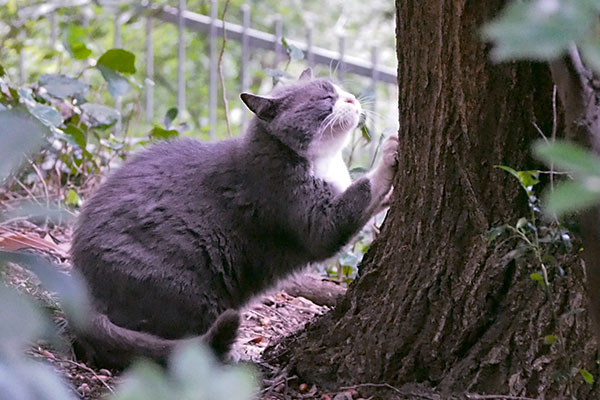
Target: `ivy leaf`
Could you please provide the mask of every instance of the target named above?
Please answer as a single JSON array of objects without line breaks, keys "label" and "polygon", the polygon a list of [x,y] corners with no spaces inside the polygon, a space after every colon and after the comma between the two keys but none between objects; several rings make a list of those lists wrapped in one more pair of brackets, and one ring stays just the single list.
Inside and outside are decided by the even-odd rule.
[{"label": "ivy leaf", "polygon": [[128,80],[121,74],[110,68],[106,67],[102,65],[97,65],[96,68],[99,69],[103,77],[108,85],[108,89],[110,93],[113,98],[117,98],[123,96],[129,91],[131,87]]},{"label": "ivy leaf", "polygon": [[73,124],[69,124],[64,130],[65,133],[69,135],[74,139],[76,144],[83,150],[85,150],[87,141],[85,133],[79,128]]},{"label": "ivy leaf", "polygon": [[158,139],[165,140],[175,137],[177,137],[179,133],[177,130],[167,130],[157,126],[156,126],[151,130],[150,135],[151,136]]},{"label": "ivy leaf", "polygon": [[494,227],[489,230],[486,235],[488,243],[492,243],[493,242],[501,236],[508,230],[508,226],[506,225],[502,225],[500,226]]},{"label": "ivy leaf", "polygon": [[65,32],[65,43],[66,47],[73,56],[77,59],[82,60],[88,58],[92,54],[92,50],[86,46],[85,41],[87,38],[87,34],[84,28],[80,26],[76,25],[69,25]]},{"label": "ivy leaf", "polygon": [[582,377],[587,384],[593,384],[595,380],[594,379],[592,374],[588,371],[584,369],[579,369],[579,372]]},{"label": "ivy leaf", "polygon": [[85,114],[90,120],[90,125],[93,127],[102,127],[109,126],[117,122],[119,118],[119,114],[117,110],[103,105],[91,103],[84,103],[81,107]]},{"label": "ivy leaf", "polygon": [[73,98],[82,99],[84,94],[89,90],[89,86],[77,79],[61,74],[45,74],[40,77],[38,82],[40,86],[44,87],[51,96],[61,99],[68,98],[66,97]]},{"label": "ivy leaf", "polygon": [[41,122],[48,126],[57,127],[63,123],[63,118],[59,111],[58,111],[52,107],[37,103],[30,105],[27,102],[27,106],[31,114],[38,118]]},{"label": "ivy leaf", "polygon": [[168,130],[170,127],[172,123],[176,118],[178,114],[178,109],[175,107],[171,107],[166,113],[163,121],[164,127]]},{"label": "ivy leaf", "polygon": [[119,72],[125,74],[132,74],[136,72],[135,63],[135,55],[128,51],[121,49],[110,49],[103,54],[98,60],[96,66],[103,66],[114,71]]}]

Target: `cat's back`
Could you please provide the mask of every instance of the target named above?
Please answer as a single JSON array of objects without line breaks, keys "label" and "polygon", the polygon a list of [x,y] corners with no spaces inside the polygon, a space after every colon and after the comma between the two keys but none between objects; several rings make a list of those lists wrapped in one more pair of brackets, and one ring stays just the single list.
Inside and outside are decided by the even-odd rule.
[{"label": "cat's back", "polygon": [[211,187],[211,182],[217,177],[237,168],[236,163],[239,142],[233,140],[208,143],[190,139],[180,139],[174,141],[158,143],[138,153],[111,174],[84,205],[75,231],[72,252],[75,264],[81,260],[81,264],[89,262],[81,259],[94,254],[117,249],[128,251],[128,247],[147,241],[151,243],[177,232],[191,232],[199,229],[198,224],[211,224],[222,210],[213,200],[215,188]]}]

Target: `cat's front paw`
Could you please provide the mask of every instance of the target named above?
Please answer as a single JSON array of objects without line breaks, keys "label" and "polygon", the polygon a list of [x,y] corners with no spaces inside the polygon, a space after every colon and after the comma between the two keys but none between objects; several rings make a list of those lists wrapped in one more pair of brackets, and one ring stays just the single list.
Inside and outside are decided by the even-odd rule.
[{"label": "cat's front paw", "polygon": [[382,147],[382,156],[377,166],[369,175],[371,186],[371,192],[372,200],[371,207],[374,212],[379,211],[387,206],[385,203],[388,202],[391,195],[392,182],[397,168],[397,159],[396,159],[398,143],[398,137],[394,135],[386,138]]},{"label": "cat's front paw", "polygon": [[396,172],[397,162],[396,155],[397,157],[398,139],[397,135],[393,135],[386,138],[383,144],[382,157],[377,169],[381,169],[383,174],[391,181]]}]

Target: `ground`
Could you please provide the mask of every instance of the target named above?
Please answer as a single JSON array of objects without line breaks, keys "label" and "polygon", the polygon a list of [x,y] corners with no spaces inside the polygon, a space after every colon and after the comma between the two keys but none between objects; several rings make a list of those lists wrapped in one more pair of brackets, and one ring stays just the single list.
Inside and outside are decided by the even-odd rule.
[{"label": "ground", "polygon": [[[319,305],[303,297],[289,295],[285,289],[279,289],[257,299],[245,309],[238,339],[234,347],[233,358],[238,362],[251,362],[259,366],[265,380],[259,398],[267,399],[316,398],[329,399],[359,399],[356,389],[341,390],[342,397],[336,394],[320,393],[317,388],[298,381],[297,376],[286,376],[286,371],[270,365],[261,359],[264,349],[284,337],[292,335],[317,316],[326,312],[331,308],[327,305]],[[32,251],[51,258],[62,271],[68,273],[71,267],[68,255],[69,243],[72,230],[69,225],[58,226],[32,223],[26,220],[17,220],[0,224],[0,249],[15,251]],[[48,363],[66,380],[81,399],[98,399],[110,392],[119,382],[119,371],[113,371],[101,368],[93,368],[76,359],[70,346],[59,349],[51,348],[47,343],[37,343],[29,349],[28,354],[34,358],[43,360]],[[6,274],[7,281],[13,286],[36,297],[48,308],[56,307],[48,293],[43,290],[31,274],[15,265],[10,265]],[[331,289],[332,283],[323,282],[324,289],[321,293],[326,299],[320,302],[331,305],[335,300],[333,296],[343,292],[341,288],[332,295]],[[68,324],[58,311],[54,313],[54,320],[67,341],[71,339],[68,330]],[[287,290],[293,293],[299,292],[297,285],[290,285]],[[314,275],[310,275],[313,284],[322,280]],[[314,289],[310,294],[314,295]]]}]

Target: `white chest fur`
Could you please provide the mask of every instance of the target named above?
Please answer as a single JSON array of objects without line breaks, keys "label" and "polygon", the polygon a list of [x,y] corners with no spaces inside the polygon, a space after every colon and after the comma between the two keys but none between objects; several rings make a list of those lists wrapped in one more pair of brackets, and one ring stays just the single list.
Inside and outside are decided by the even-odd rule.
[{"label": "white chest fur", "polygon": [[351,179],[347,167],[344,163],[341,152],[339,152],[327,157],[320,157],[313,160],[313,175],[331,184],[341,192],[345,191],[351,183]]}]

